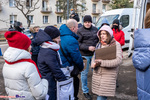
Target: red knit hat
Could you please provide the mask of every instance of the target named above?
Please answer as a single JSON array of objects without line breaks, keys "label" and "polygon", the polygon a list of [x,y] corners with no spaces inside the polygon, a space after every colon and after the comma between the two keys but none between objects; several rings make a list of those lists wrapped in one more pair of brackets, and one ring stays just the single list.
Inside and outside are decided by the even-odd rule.
[{"label": "red knit hat", "polygon": [[24,34],[20,32],[16,31],[7,31],[4,35],[7,40],[8,43],[10,47],[12,47],[22,49],[27,50],[31,44],[31,40]]}]

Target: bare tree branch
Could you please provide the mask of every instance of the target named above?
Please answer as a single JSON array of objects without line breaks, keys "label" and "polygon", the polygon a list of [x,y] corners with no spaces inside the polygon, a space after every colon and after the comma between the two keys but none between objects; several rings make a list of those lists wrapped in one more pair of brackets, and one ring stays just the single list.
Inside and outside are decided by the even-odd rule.
[{"label": "bare tree branch", "polygon": [[[15,6],[20,12],[21,10],[21,12],[27,20],[28,24],[28,27],[30,27],[30,24],[31,22],[28,17],[29,14],[37,9],[39,9],[40,6],[37,7],[37,3],[38,4],[40,0],[37,0],[33,5],[33,7],[28,7],[30,8],[26,7],[26,2],[28,1],[24,0],[26,1],[16,0],[15,1]],[[36,0],[31,0],[31,2],[32,2]]]},{"label": "bare tree branch", "polygon": [[29,14],[35,10],[40,8],[40,6],[38,7],[35,6],[38,4],[39,0],[37,0],[35,3],[33,8],[32,9],[30,8],[27,13],[28,14]]}]

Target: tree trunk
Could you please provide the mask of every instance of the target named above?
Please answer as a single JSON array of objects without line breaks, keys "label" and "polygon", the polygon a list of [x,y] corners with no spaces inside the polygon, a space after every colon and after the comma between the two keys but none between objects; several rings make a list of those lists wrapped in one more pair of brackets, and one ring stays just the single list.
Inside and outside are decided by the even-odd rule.
[{"label": "tree trunk", "polygon": [[29,29],[31,22],[26,16],[28,27]]}]

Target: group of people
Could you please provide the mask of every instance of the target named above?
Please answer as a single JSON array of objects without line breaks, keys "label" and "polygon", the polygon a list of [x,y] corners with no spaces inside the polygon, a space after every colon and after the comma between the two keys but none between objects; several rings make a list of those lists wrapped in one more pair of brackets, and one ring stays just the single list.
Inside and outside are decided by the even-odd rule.
[{"label": "group of people", "polygon": [[[48,94],[49,100],[57,100],[57,90],[56,85],[57,81],[61,82],[67,80],[67,77],[69,76],[73,77],[74,83],[74,100],[78,100],[79,85],[79,81],[78,74],[72,75],[70,71],[69,75],[64,73],[63,68],[67,68],[69,67],[72,71],[76,69],[81,73],[81,78],[82,88],[83,94],[87,100],[91,100],[92,96],[89,94],[88,81],[88,74],[90,66],[93,70],[92,83],[92,92],[97,95],[97,100],[107,100],[107,97],[115,95],[116,82],[119,66],[122,62],[122,50],[121,46],[123,46],[125,42],[124,35],[123,31],[120,30],[119,25],[119,20],[113,20],[112,29],[106,19],[105,23],[103,23],[99,30],[92,25],[92,17],[89,15],[85,15],[83,21],[83,25],[79,22],[79,17],[77,13],[73,13],[70,17],[66,24],[61,25],[60,30],[53,26],[47,26],[44,30],[40,30],[38,26],[29,28],[32,33],[32,38],[30,39],[20,31],[23,27],[19,27],[19,30],[16,29],[5,33],[5,37],[10,47],[5,51],[4,56],[5,62],[3,69],[3,75],[5,84],[5,88],[8,95],[11,96],[19,95],[24,96],[26,100],[44,99]],[[94,53],[96,49],[106,48],[112,46],[116,46],[115,52],[116,56],[115,59],[107,60],[99,59],[95,59],[96,54]],[[84,57],[87,61],[87,66],[84,66],[83,59]]]}]

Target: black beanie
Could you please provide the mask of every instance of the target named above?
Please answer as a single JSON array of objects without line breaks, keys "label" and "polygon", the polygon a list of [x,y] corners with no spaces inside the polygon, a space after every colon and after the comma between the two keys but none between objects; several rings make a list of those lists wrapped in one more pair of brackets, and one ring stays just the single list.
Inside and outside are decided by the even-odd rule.
[{"label": "black beanie", "polygon": [[119,20],[117,19],[116,18],[113,22],[114,25],[115,23],[119,25]]},{"label": "black beanie", "polygon": [[87,21],[92,23],[92,17],[89,15],[85,15],[83,21],[86,22]]},{"label": "black beanie", "polygon": [[69,18],[74,19],[78,22],[80,21],[79,17],[77,13],[74,13],[69,16],[71,17]]},{"label": "black beanie", "polygon": [[59,36],[60,36],[60,32],[56,27],[52,26],[47,26],[46,28],[45,26],[44,32],[45,32],[53,39]]}]

